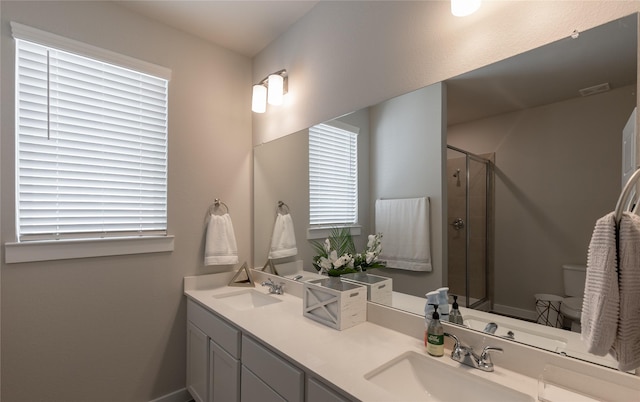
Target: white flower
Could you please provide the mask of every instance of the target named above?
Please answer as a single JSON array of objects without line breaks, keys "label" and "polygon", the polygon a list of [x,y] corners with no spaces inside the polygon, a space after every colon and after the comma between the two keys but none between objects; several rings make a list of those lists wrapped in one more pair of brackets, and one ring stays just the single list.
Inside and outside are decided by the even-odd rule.
[{"label": "white flower", "polygon": [[367,252],[366,255],[366,263],[369,264],[370,264],[376,259],[377,255],[375,252]]},{"label": "white flower", "polygon": [[367,248],[370,249],[372,249],[375,245],[377,242],[377,236],[375,235],[369,235],[368,238]]},{"label": "white flower", "polygon": [[329,254],[331,250],[330,240],[327,238],[324,243],[324,249],[327,254]]},{"label": "white flower", "polygon": [[322,257],[317,262],[323,270],[328,270],[332,268],[332,262],[327,259],[328,258]]}]

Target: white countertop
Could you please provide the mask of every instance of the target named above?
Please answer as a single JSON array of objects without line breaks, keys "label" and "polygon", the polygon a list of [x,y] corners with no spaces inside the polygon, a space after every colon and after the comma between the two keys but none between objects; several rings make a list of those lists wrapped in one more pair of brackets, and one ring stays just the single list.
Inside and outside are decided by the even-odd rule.
[{"label": "white countertop", "polygon": [[[417,352],[446,365],[457,367],[469,373],[517,390],[537,399],[538,383],[536,379],[496,366],[494,372],[486,372],[461,366],[448,357],[448,350],[442,358],[431,357],[426,353],[423,341],[370,322],[366,322],[345,330],[339,331],[304,317],[302,299],[286,292],[282,295],[275,295],[281,302],[243,311],[237,310],[226,302],[213,296],[243,290],[238,287],[210,287],[214,282],[209,274],[202,277],[185,278],[185,295],[198,303],[232,322],[244,332],[250,334],[302,366],[355,397],[364,401],[393,401],[395,397],[366,379],[365,374],[407,351]],[[267,289],[257,284],[254,290],[267,294]]]}]

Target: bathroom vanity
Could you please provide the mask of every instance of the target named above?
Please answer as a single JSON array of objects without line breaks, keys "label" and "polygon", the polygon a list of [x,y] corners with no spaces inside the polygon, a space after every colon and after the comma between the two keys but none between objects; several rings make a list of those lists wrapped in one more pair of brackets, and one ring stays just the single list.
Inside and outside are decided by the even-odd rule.
[{"label": "bathroom vanity", "polygon": [[232,273],[216,274],[185,278],[184,286],[188,307],[188,335],[187,388],[196,401],[230,400],[247,401],[381,401],[406,400],[429,391],[433,396],[465,398],[460,392],[472,392],[492,400],[508,400],[535,401],[540,395],[549,397],[551,387],[566,399],[575,393],[576,384],[580,384],[580,392],[597,399],[603,399],[602,391],[612,400],[631,400],[640,394],[640,378],[501,339],[445,324],[447,331],[455,334],[466,344],[478,348],[491,345],[504,348],[504,353],[494,356],[495,372],[486,372],[462,366],[449,358],[451,344],[447,342],[444,358],[436,358],[426,355],[423,342],[424,320],[421,316],[391,309],[369,302],[366,322],[341,331],[326,326],[302,316],[301,284],[274,276],[273,281],[285,281],[284,295],[270,295],[266,287],[259,286],[270,274],[255,272],[256,287],[226,287]]}]

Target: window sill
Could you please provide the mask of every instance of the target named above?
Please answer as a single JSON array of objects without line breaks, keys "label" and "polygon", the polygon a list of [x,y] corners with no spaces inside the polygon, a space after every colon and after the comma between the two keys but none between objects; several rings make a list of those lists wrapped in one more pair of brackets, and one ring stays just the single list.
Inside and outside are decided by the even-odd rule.
[{"label": "window sill", "polygon": [[[334,227],[311,227],[307,229],[307,239],[310,240],[324,239],[329,237],[333,228]],[[361,234],[361,226],[344,226],[349,228],[351,236],[356,236]]]},{"label": "window sill", "polygon": [[109,256],[165,252],[171,252],[174,248],[174,236],[142,236],[138,237],[68,240],[60,240],[5,243],[5,263],[9,264],[14,263],[32,262]]}]

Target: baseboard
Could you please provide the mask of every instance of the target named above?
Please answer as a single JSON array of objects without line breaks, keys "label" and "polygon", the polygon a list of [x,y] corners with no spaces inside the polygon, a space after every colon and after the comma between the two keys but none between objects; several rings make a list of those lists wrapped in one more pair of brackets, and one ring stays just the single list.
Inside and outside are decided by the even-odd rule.
[{"label": "baseboard", "polygon": [[532,310],[522,309],[504,305],[494,304],[493,309],[494,313],[502,314],[513,317],[535,322],[537,318],[536,312]]},{"label": "baseboard", "polygon": [[193,399],[189,392],[184,388],[165,395],[151,401],[149,402],[187,402],[193,400]]}]

